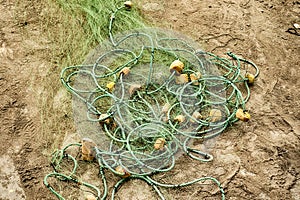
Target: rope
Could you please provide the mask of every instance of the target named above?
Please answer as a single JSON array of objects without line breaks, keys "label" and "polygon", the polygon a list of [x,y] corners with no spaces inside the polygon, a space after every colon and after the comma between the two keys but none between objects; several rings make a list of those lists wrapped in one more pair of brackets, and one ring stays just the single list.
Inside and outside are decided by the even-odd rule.
[{"label": "rope", "polygon": [[[58,150],[53,153],[52,156],[51,164],[54,168],[54,172],[47,174],[44,179],[44,184],[57,198],[61,200],[66,200],[48,183],[48,179],[52,177],[58,179],[59,181],[72,182],[85,186],[96,192],[98,198],[102,195],[99,189],[95,186],[91,184],[81,181],[75,177],[76,171],[78,167],[78,163],[76,159],[71,155],[66,153],[67,149],[73,146],[76,146],[81,147],[81,144],[69,144],[61,150]],[[73,163],[73,168],[69,175],[66,175],[65,173],[61,173],[58,171],[64,171],[62,166],[61,168],[61,162],[62,164],[63,160],[71,160]],[[100,168],[100,173],[102,177],[102,181],[104,186],[104,190],[103,195],[101,199],[106,199],[107,193],[107,187],[106,180],[104,175],[103,168]]]},{"label": "rope", "polygon": [[[121,6],[114,11],[110,17],[109,30],[110,44],[101,44],[106,51],[99,55],[94,63],[67,67],[61,71],[61,82],[76,98],[86,106],[86,111],[85,121],[97,126],[99,133],[95,133],[98,139],[94,148],[100,168],[100,173],[104,187],[103,194],[94,186],[74,178],[78,164],[75,158],[65,152],[71,146],[81,146],[81,144],[72,144],[54,153],[52,161],[54,172],[47,175],[44,180],[44,184],[60,199],[64,198],[52,188],[48,182],[50,177],[63,181],[70,181],[82,184],[95,191],[98,199],[106,199],[108,190],[104,170],[107,169],[123,178],[116,184],[112,192],[112,200],[123,183],[130,179],[140,179],[150,185],[160,198],[164,199],[163,194],[159,191],[159,187],[176,188],[186,186],[200,182],[211,181],[218,186],[222,199],[225,199],[225,193],[219,181],[212,177],[204,177],[180,184],[168,184],[160,183],[151,178],[153,174],[169,171],[173,169],[178,152],[182,151],[194,159],[203,162],[208,162],[214,159],[212,155],[190,146],[191,142],[195,140],[205,140],[218,136],[228,127],[238,121],[238,112],[242,110],[244,117],[239,119],[245,121],[250,119],[245,112],[245,105],[250,97],[250,90],[249,86],[259,74],[259,69],[255,64],[232,53],[227,53],[228,58],[222,58],[210,53],[195,49],[191,44],[183,39],[165,36],[159,38],[160,32],[134,31],[121,36],[114,36],[113,29],[117,14],[129,6]],[[60,164],[63,159],[71,159],[74,166],[73,170],[67,175],[60,173]],[[173,61],[185,65],[181,69],[169,67]]]}]

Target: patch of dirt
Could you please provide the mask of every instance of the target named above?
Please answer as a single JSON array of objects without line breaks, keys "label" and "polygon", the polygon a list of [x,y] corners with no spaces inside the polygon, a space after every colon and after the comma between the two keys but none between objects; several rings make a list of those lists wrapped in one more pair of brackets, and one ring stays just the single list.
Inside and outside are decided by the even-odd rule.
[{"label": "patch of dirt", "polygon": [[[7,179],[12,183],[20,183],[17,185],[23,189],[22,193],[26,193],[21,197],[12,195],[3,199],[23,199],[25,195],[29,199],[45,199],[49,196],[42,182],[45,172],[50,170],[48,160],[42,153],[44,151],[47,141],[39,141],[41,128],[40,117],[40,111],[37,105],[43,88],[40,85],[40,75],[42,68],[48,61],[44,56],[48,48],[47,38],[41,37],[40,22],[37,15],[41,8],[36,2],[26,2],[2,1],[0,5],[0,16],[1,20],[0,31],[1,56],[0,65],[0,82],[1,98],[0,102],[1,134],[1,147],[0,151],[2,159],[1,161],[9,165],[11,158],[13,161],[13,165],[19,177],[12,176],[15,180]],[[2,194],[15,189],[16,185],[9,184],[4,187],[2,184]],[[15,192],[19,191],[18,187]]]},{"label": "patch of dirt", "polygon": [[[209,0],[205,1],[189,0],[144,0],[138,4],[145,17],[165,28],[169,28],[189,35],[202,45],[203,49],[219,55],[231,51],[257,64],[261,71],[259,78],[251,89],[252,94],[247,107],[253,118],[247,123],[238,123],[228,129],[219,137],[214,140],[211,152],[215,158],[211,163],[199,163],[186,156],[180,157],[174,170],[164,174],[158,174],[154,178],[178,183],[204,176],[213,176],[220,180],[225,190],[227,199],[278,199],[295,200],[300,199],[300,122],[300,80],[299,69],[300,41],[298,36],[285,32],[295,23],[300,23],[300,1],[290,0],[285,1],[243,0]],[[39,1],[13,1],[7,0],[0,3],[0,116],[1,120],[0,133],[0,157],[5,166],[1,165],[0,176],[8,180],[0,182],[1,194],[5,193],[9,196],[0,195],[1,199],[29,199],[56,199],[43,184],[43,177],[52,170],[49,160],[52,144],[60,145],[66,133],[72,132],[69,115],[63,108],[56,117],[62,125],[59,133],[55,132],[49,136],[40,136],[46,127],[42,115],[51,115],[43,108],[45,97],[52,99],[51,108],[59,110],[59,102],[64,102],[65,96],[61,89],[59,78],[59,70],[51,59],[53,43],[47,37],[47,32],[56,30],[46,30],[41,26],[45,23],[48,11],[46,3]],[[186,188],[174,189],[161,189],[167,199],[220,199],[217,188],[206,185],[196,184]],[[150,187],[138,180],[133,180],[124,185],[117,195],[121,199],[157,199]],[[53,83],[57,82],[57,87],[51,91],[46,88],[44,82],[49,74],[56,74],[49,77]],[[109,174],[110,186],[119,179]],[[69,195],[77,191],[70,191]],[[8,195],[14,191],[14,195]]]}]

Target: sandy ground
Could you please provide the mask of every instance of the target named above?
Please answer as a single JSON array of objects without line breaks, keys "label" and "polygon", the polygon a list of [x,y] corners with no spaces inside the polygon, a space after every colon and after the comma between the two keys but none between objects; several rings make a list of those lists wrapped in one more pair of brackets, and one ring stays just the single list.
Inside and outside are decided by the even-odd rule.
[{"label": "sandy ground", "polygon": [[[211,163],[198,163],[185,156],[179,159],[175,169],[165,174],[158,174],[155,178],[178,183],[203,176],[214,176],[220,180],[225,190],[227,199],[235,200],[244,199],[275,199],[296,200],[300,199],[300,92],[299,67],[300,41],[298,36],[285,32],[295,23],[300,23],[300,1],[228,0],[170,0],[144,0],[139,5],[145,17],[163,27],[179,31],[193,38],[206,50],[222,56],[228,50],[253,61],[259,66],[261,73],[252,90],[251,98],[247,106],[253,118],[247,123],[238,123],[231,127],[215,140],[211,152],[215,158]],[[43,81],[52,72],[59,73],[51,59],[51,41],[47,37],[46,30],[41,28],[47,15],[47,10],[40,1],[7,1],[0,1],[0,117],[1,121],[0,132],[0,199],[56,199],[45,187],[42,182],[45,175],[52,170],[49,164],[49,149],[54,141],[61,141],[66,135],[75,131],[67,128],[46,137],[40,135],[45,127],[40,116],[46,113],[42,105],[43,95],[54,93],[51,107],[60,107],[59,103],[67,95],[59,88],[48,92]],[[197,184],[186,188],[174,189],[161,189],[167,199],[221,199],[217,188]],[[157,199],[150,187],[137,179],[127,183],[118,193],[119,199]],[[63,194],[71,199],[83,199],[75,195],[80,192],[76,188]],[[63,110],[57,117],[63,123],[70,123]],[[109,175],[111,185],[119,178]],[[59,85],[59,77],[54,77],[52,81]],[[97,168],[97,164],[90,164],[87,168]]]}]

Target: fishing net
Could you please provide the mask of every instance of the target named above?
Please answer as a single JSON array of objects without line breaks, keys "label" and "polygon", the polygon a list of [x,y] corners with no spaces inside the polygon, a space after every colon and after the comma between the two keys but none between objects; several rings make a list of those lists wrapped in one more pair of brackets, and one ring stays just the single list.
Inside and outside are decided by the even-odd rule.
[{"label": "fishing net", "polygon": [[[175,32],[159,29],[150,28],[133,30],[113,35],[113,24],[118,8],[112,15],[109,28],[110,39],[103,42],[90,54],[82,65],[66,67],[62,72],[61,77],[62,83],[73,95],[73,103],[74,119],[79,133],[89,145],[87,159],[96,157],[101,167],[109,169],[124,178],[129,177],[137,177],[157,186],[168,186],[159,184],[149,177],[152,173],[169,171],[174,167],[176,159],[182,154],[186,154],[197,160],[206,162],[212,160],[213,156],[205,149],[198,149],[193,146],[194,141],[205,143],[208,141],[213,142],[214,138],[235,122],[239,120],[246,121],[250,119],[250,115],[245,111],[245,104],[250,96],[249,86],[258,75],[258,68],[252,63],[229,52],[227,58],[222,58],[203,50],[192,40]],[[224,194],[218,181],[213,178],[208,178],[219,185],[223,198]],[[186,183],[181,186],[192,184]]]},{"label": "fishing net", "polygon": [[[173,167],[176,155],[180,155],[180,151],[186,153],[196,159],[204,161],[212,160],[212,156],[189,146],[196,139],[206,140],[220,134],[226,127],[236,121],[236,112],[238,108],[243,108],[249,94],[243,92],[248,92],[247,81],[241,73],[240,60],[232,54],[228,54],[238,63],[236,65],[202,50],[187,38],[175,33],[158,29],[143,29],[124,33],[114,37],[112,41],[104,42],[90,54],[83,65],[71,67],[64,70],[62,74],[63,80],[66,86],[73,94],[73,106],[75,122],[82,137],[89,138],[95,142],[98,152],[106,166],[113,170],[119,165],[131,174],[145,175],[157,171],[166,171]],[[237,85],[240,81],[245,87],[241,92]]]}]

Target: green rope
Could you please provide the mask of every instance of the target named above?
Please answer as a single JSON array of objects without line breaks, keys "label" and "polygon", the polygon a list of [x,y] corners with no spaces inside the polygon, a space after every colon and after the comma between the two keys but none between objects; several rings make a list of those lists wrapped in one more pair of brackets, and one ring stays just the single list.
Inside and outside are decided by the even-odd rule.
[{"label": "green rope", "polygon": [[[49,177],[63,181],[70,181],[81,184],[95,191],[98,199],[106,199],[108,190],[104,170],[107,169],[118,175],[122,175],[116,168],[120,167],[130,176],[123,178],[115,184],[112,194],[112,200],[119,188],[129,179],[141,179],[151,186],[160,198],[164,199],[163,194],[159,191],[159,187],[174,188],[187,186],[198,182],[211,181],[217,185],[221,194],[221,198],[225,200],[225,193],[219,181],[212,177],[202,177],[189,182],[178,184],[163,184],[152,179],[150,175],[169,171],[174,168],[177,152],[182,151],[192,158],[202,162],[208,162],[214,159],[212,155],[190,146],[192,140],[205,140],[218,136],[229,126],[237,122],[236,113],[239,108],[245,110],[245,105],[250,97],[249,78],[244,77],[244,72],[254,71],[254,79],[259,75],[259,69],[255,64],[232,53],[226,53],[230,58],[222,58],[211,53],[197,50],[188,42],[182,39],[171,37],[165,37],[159,38],[156,34],[139,31],[126,33],[122,36],[114,36],[113,29],[116,17],[121,10],[127,9],[126,6],[120,6],[111,14],[108,32],[110,43],[101,45],[107,51],[98,56],[94,64],[86,64],[67,67],[61,71],[61,82],[74,97],[84,103],[87,109],[86,120],[97,125],[102,131],[96,136],[101,139],[105,138],[109,140],[106,144],[99,142],[95,147],[96,157],[100,167],[100,174],[104,186],[102,197],[99,188],[74,178],[78,164],[75,158],[65,153],[70,146],[82,146],[78,144],[72,144],[61,150],[57,150],[53,155],[52,164],[55,170],[44,178],[44,184],[60,199],[64,199],[48,182]],[[174,71],[158,80],[159,72],[171,64],[175,60],[181,60],[185,66],[180,75]],[[74,167],[68,176],[60,173],[62,160],[67,158],[72,160]],[[81,78],[90,82],[90,88],[78,88],[75,80]],[[183,84],[177,82],[178,76],[185,74],[189,79]],[[127,43],[131,41],[142,41],[142,45],[135,44],[133,51]],[[137,86],[128,76],[137,80],[145,83]],[[114,91],[106,86],[109,81],[115,84]],[[200,72],[202,76],[192,81],[192,75]],[[158,141],[164,140],[164,144],[160,147],[156,147]],[[108,59],[114,60],[109,65],[104,62]],[[130,76],[122,71],[125,69],[130,70]],[[218,73],[213,72],[213,65],[217,69]],[[203,117],[194,117],[195,112]],[[221,113],[216,117],[213,111]],[[157,68],[156,63],[160,64],[162,68]],[[175,119],[180,116],[182,120]]]},{"label": "green rope", "polygon": [[[97,187],[93,185],[79,180],[74,177],[74,174],[75,176],[78,165],[78,163],[76,159],[71,155],[66,153],[66,151],[69,147],[74,146],[81,146],[81,144],[69,144],[61,150],[58,150],[53,153],[53,156],[51,162],[54,168],[54,172],[50,173],[46,175],[43,182],[44,184],[58,199],[63,200],[65,199],[48,183],[48,179],[52,177],[53,178],[60,180],[58,181],[72,182],[85,186],[93,190],[97,193],[97,197],[101,197],[101,193],[100,191]],[[67,175],[63,173],[59,173],[58,171],[63,171],[63,168],[59,165],[62,163],[63,159],[72,160],[73,164],[73,168],[69,175]],[[107,190],[105,189],[102,200],[103,199],[105,199],[107,194]],[[103,179],[103,182],[105,182],[104,186],[107,188],[105,179]],[[105,176],[101,173],[102,177],[104,177]],[[103,173],[103,168],[102,170],[100,169]]]}]

